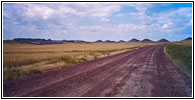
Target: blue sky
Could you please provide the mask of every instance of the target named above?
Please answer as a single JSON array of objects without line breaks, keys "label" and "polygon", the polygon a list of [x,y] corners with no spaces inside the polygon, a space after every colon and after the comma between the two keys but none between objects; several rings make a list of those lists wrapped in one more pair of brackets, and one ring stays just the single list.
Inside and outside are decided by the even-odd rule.
[{"label": "blue sky", "polygon": [[181,40],[188,37],[192,36],[192,3],[3,3],[3,39],[24,38],[41,38],[59,40],[65,39],[68,40],[84,40],[88,41],[103,40],[129,40],[133,38],[141,39],[148,38],[154,40],[158,40],[162,38],[167,39],[171,41]]}]

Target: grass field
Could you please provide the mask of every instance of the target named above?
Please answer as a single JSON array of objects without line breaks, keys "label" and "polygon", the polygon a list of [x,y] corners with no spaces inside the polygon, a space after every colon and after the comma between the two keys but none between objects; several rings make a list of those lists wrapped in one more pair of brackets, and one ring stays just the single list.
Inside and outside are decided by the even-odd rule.
[{"label": "grass field", "polygon": [[169,56],[177,62],[186,67],[186,69],[190,70],[191,72],[192,68],[192,42],[178,42],[176,43],[172,43],[167,45],[166,47],[166,51]]},{"label": "grass field", "polygon": [[3,76],[4,80],[15,78],[21,76],[44,72],[50,70],[69,65],[77,64],[82,62],[99,58],[115,54],[126,51],[151,45],[154,45],[154,43],[102,43],[66,43],[62,44],[42,45],[36,45],[32,44],[18,43],[14,42],[8,43],[4,42],[6,43],[3,43]]}]

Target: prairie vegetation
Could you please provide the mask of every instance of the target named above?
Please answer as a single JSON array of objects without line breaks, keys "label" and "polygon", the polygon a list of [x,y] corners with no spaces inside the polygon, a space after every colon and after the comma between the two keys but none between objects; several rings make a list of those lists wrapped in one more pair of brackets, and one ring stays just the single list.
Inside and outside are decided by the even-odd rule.
[{"label": "prairie vegetation", "polygon": [[103,57],[108,56],[126,51],[151,45],[154,45],[154,43],[66,43],[62,44],[42,45],[38,45],[22,43],[14,42],[8,43],[4,42],[6,43],[3,43],[3,76],[4,80],[15,78],[21,76],[44,72],[50,70],[51,70],[65,66],[76,64],[86,61],[96,59]]},{"label": "prairie vegetation", "polygon": [[166,48],[166,52],[168,53],[168,57],[169,56],[177,62],[182,65],[187,69],[191,71],[192,69],[192,42],[179,42],[175,43],[172,43],[167,45]]}]

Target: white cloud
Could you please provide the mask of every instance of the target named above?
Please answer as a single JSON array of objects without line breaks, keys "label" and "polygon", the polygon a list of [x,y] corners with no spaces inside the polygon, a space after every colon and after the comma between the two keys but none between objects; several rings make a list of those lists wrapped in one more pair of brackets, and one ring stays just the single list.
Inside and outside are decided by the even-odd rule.
[{"label": "white cloud", "polygon": [[170,27],[166,24],[165,24],[161,27],[163,28],[165,28],[163,29]]},{"label": "white cloud", "polygon": [[48,7],[41,5],[34,5],[28,4],[27,7],[23,13],[25,14],[25,16],[32,18],[37,17],[41,17],[43,19],[48,19],[54,12],[54,10]]},{"label": "white cloud", "polygon": [[145,14],[145,12],[131,12],[130,15],[130,17],[134,18],[136,20],[140,23],[145,24],[151,23],[153,20],[153,18],[152,17]]},{"label": "white cloud", "polygon": [[3,16],[7,17],[11,16],[10,15],[9,16],[7,12],[5,12],[4,11]]},{"label": "white cloud", "polygon": [[84,16],[84,13],[82,12],[77,11],[77,10],[70,7],[68,7],[64,6],[64,7],[57,9],[56,12],[57,13],[63,16],[65,16],[69,14],[72,15],[80,16]]},{"label": "white cloud", "polygon": [[[167,11],[156,14],[154,14],[154,18],[155,16],[159,21],[159,23],[163,23],[167,21],[176,20],[180,19],[180,17],[184,17],[188,19],[186,20],[190,20],[192,16],[192,8],[186,7],[182,8],[180,8],[176,10]],[[183,20],[185,20],[184,18]],[[181,19],[180,21],[182,21]]]},{"label": "white cloud", "polygon": [[[145,13],[145,10],[141,10],[137,12],[132,12],[130,13],[130,17],[134,18],[137,22],[138,23],[144,25],[148,25],[148,26],[152,24],[156,24],[161,26],[159,30],[162,32],[170,33],[168,32],[175,30],[173,31],[177,31],[174,29],[182,30],[180,29],[185,29],[182,27],[188,27],[193,24],[190,22],[192,15],[192,9],[189,7],[183,7],[178,9],[165,11],[151,15],[150,16]],[[149,4],[148,7],[150,7]]]},{"label": "white cloud", "polygon": [[155,5],[157,4],[145,3],[133,3],[131,4],[127,4],[134,7],[138,10],[138,11],[143,12],[147,10],[149,8],[154,6]]},{"label": "white cloud", "polygon": [[143,34],[152,30],[153,26],[149,25],[141,24],[134,24],[130,23],[128,24],[120,24],[116,26],[116,29],[121,31],[119,32],[124,32],[135,33],[139,33],[137,32],[142,33],[143,33]]},{"label": "white cloud", "polygon": [[100,21],[103,22],[107,22],[111,20],[106,18],[105,18],[101,18]]},{"label": "white cloud", "polygon": [[86,3],[82,4],[76,4],[77,10],[78,8],[80,12],[82,12],[87,16],[100,17],[104,17],[109,16],[113,13],[119,11],[121,7],[121,5],[112,4],[96,3]]},{"label": "white cloud", "polygon": [[116,16],[119,17],[123,17],[125,15],[121,14],[117,14]]},{"label": "white cloud", "polygon": [[27,6],[26,7],[24,11],[20,13],[24,13],[24,15],[30,18],[39,17],[41,17],[43,19],[47,19],[52,16],[70,16],[68,17],[72,16],[85,17],[85,16],[90,17],[106,17],[111,15],[111,14],[120,10],[120,5],[110,4],[102,4],[96,3],[98,4],[92,3],[93,4],[85,3],[81,3],[79,4],[56,4],[52,5],[40,4],[23,4]]},{"label": "white cloud", "polygon": [[104,27],[95,25],[93,26],[80,26],[78,30],[78,31],[87,32],[94,33],[99,32],[97,31],[104,29],[102,28]]},{"label": "white cloud", "polygon": [[162,28],[165,29],[173,27],[172,25],[174,24],[171,22],[167,22],[169,23],[163,24]]}]

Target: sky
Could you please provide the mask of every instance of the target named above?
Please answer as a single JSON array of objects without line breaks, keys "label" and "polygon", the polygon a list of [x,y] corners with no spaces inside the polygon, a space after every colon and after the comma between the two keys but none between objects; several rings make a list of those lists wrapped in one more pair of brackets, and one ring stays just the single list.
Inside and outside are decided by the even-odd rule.
[{"label": "sky", "polygon": [[123,40],[127,41],[133,38],[142,39],[148,38],[155,41],[164,38],[171,41],[175,41],[184,39],[188,37],[192,37],[192,3],[118,3],[120,2],[112,3],[86,3],[82,2],[72,3],[60,3],[3,3],[3,39],[24,38],[40,38],[56,40],[83,40],[87,41],[106,40],[115,40],[113,41]]}]

